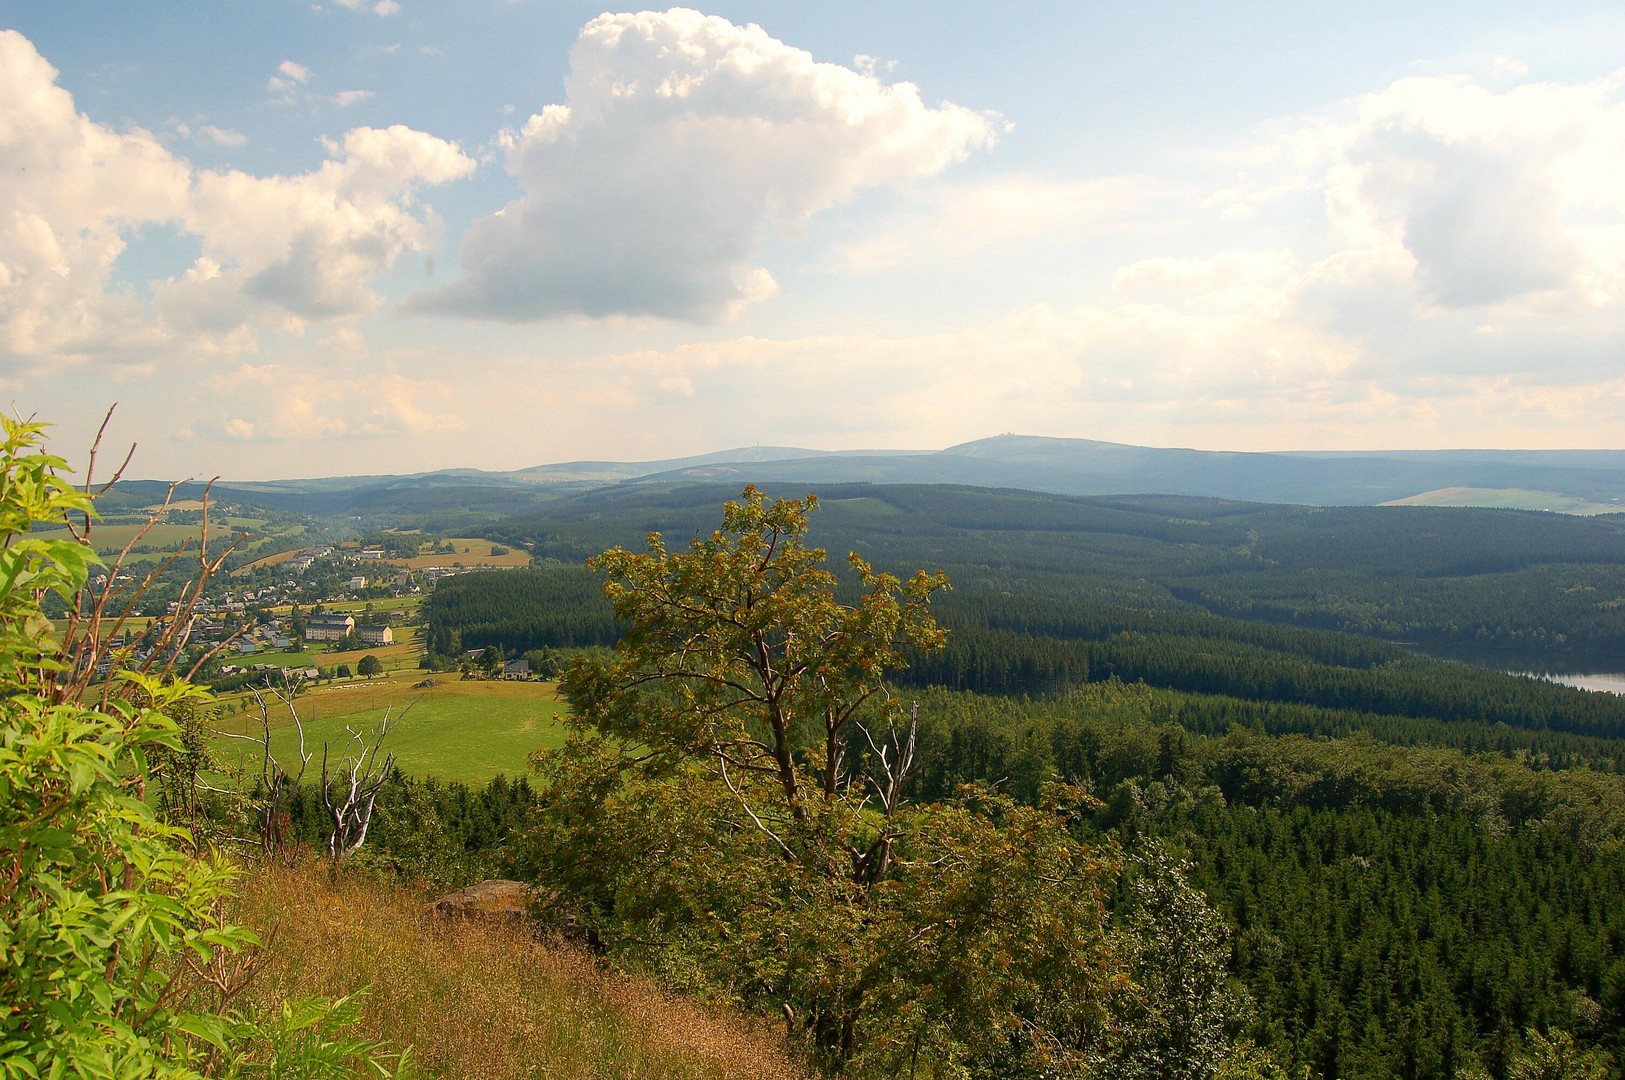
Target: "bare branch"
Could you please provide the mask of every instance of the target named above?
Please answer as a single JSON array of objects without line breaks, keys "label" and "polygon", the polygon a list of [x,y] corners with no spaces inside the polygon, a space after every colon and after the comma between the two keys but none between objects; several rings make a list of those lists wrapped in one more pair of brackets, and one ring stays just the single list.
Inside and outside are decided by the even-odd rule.
[{"label": "bare branch", "polygon": [[721,778],[728,789],[735,797],[741,807],[761,833],[772,840],[789,861],[795,861],[795,854],[781,838],[761,820],[752,808],[748,800],[741,792],[728,775],[726,761],[721,761]]},{"label": "bare branch", "polygon": [[[320,791],[331,829],[328,843],[329,855],[335,864],[359,849],[366,839],[377,796],[393,770],[395,758],[393,753],[386,754],[380,764],[378,756],[392,725],[392,706],[380,721],[370,740],[359,730],[347,729],[360,750],[352,757],[342,759],[337,763],[343,777],[334,777],[330,771],[330,747],[324,743]],[[404,717],[413,705],[409,704],[394,721]]]}]

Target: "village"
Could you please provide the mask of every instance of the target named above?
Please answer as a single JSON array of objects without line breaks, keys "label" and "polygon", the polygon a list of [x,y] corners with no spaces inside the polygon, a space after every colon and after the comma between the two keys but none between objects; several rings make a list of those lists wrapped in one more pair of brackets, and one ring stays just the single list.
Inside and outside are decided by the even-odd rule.
[{"label": "village", "polygon": [[[191,666],[198,665],[198,679],[218,690],[237,690],[267,679],[315,681],[373,676],[384,670],[416,666],[422,650],[417,624],[419,604],[439,580],[463,573],[524,565],[522,559],[474,552],[469,548],[490,549],[486,541],[441,541],[442,557],[401,558],[381,547],[348,543],[320,544],[267,558],[222,576],[196,600],[181,596],[162,603],[163,613],[131,621],[129,630],[108,639],[109,650],[97,663],[97,675],[104,678],[116,667],[148,664],[169,621],[185,616],[189,623],[171,648]],[[492,677],[524,680],[530,676],[524,661],[506,661]],[[110,580],[104,573],[90,581],[96,589],[128,583],[128,574]],[[470,657],[470,668],[483,672],[478,655]]]}]

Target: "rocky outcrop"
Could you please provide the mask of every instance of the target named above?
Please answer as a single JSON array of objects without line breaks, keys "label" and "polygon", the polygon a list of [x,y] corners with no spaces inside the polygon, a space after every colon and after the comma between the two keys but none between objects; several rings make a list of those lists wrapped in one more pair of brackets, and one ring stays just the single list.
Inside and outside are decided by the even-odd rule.
[{"label": "rocky outcrop", "polygon": [[491,879],[439,897],[429,905],[430,913],[442,918],[467,918],[505,920],[521,920],[527,917],[537,898],[535,890],[521,882],[501,879]]}]

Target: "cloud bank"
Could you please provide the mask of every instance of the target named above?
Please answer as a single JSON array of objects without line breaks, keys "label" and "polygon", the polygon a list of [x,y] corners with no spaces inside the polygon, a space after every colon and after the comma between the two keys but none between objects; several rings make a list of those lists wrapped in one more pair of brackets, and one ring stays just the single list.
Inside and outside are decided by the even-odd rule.
[{"label": "cloud bank", "polygon": [[523,321],[578,314],[594,317],[640,315],[704,322],[726,320],[746,304],[773,294],[777,287],[765,268],[751,266],[760,235],[770,223],[792,231],[814,213],[850,200],[861,189],[899,186],[931,176],[995,139],[997,120],[955,105],[928,106],[911,83],[886,84],[872,73],[820,62],[751,25],[742,27],[688,9],[600,16],[586,25],[573,49],[564,105],[549,105],[506,139],[509,169],[524,189],[523,196],[474,226],[463,241],[461,281],[413,299],[409,306],[420,312]]},{"label": "cloud bank", "polygon": [[[236,171],[195,171],[145,130],[116,131],[77,112],[71,94],[56,85],[56,72],[21,34],[0,31],[0,187],[0,286],[0,367],[110,355],[126,362],[181,345],[206,353],[246,349],[254,327],[333,318],[372,310],[381,302],[369,286],[403,254],[430,250],[434,223],[413,204],[418,189],[466,176],[476,165],[453,144],[403,126],[355,129],[327,147],[330,159],[308,174],[259,177]],[[118,265],[135,233],[157,227],[196,238],[202,253],[183,274],[147,283],[151,310],[119,276]],[[299,73],[291,62],[280,69],[290,79]]]},{"label": "cloud bank", "polygon": [[1323,177],[1331,236],[1412,278],[1425,304],[1454,310],[1511,304],[1586,309],[1618,302],[1625,268],[1625,188],[1616,181],[1625,162],[1625,71],[1600,80],[1571,86],[1535,82],[1498,94],[1464,77],[1409,78],[1358,101],[1358,120],[1328,133],[1332,159]]},{"label": "cloud bank", "polygon": [[[520,464],[577,457],[656,457],[760,440],[824,446],[940,446],[1000,430],[1235,448],[1618,444],[1625,392],[1625,72],[1568,84],[1534,81],[1511,60],[1489,72],[1404,78],[1330,107],[1124,165],[1122,176],[1047,165],[1024,145],[1022,169],[950,169],[1003,134],[1000,120],[953,105],[931,105],[877,64],[827,65],[751,26],[675,11],[597,17],[576,37],[562,99],[499,138],[513,182],[509,205],[460,236],[463,274],[448,287],[412,297],[410,310],[488,322],[384,318],[395,270],[436,250],[441,221],[422,200],[476,168],[459,146],[404,125],[355,128],[324,143],[324,161],[273,175],[196,168],[149,132],[90,120],[24,37],[0,35],[0,387],[55,395],[54,413],[114,393],[155,432],[171,423],[221,456],[217,467],[275,473],[263,446],[317,442],[358,469]],[[282,94],[324,118],[360,92],[318,95],[326,78],[291,60],[246,79],[257,107]],[[777,235],[800,239],[772,255],[804,262],[806,291],[762,311],[747,336],[680,325],[724,322],[777,288],[761,250]],[[196,145],[273,153],[276,130],[200,109],[173,134]],[[523,323],[570,318],[541,336]],[[383,83],[369,111],[397,100]]]}]

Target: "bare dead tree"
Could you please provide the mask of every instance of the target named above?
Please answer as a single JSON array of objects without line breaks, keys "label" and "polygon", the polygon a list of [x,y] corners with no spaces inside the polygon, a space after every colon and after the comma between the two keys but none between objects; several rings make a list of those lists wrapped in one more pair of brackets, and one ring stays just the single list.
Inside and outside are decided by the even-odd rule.
[{"label": "bare dead tree", "polygon": [[[369,732],[348,728],[354,748],[352,753],[334,763],[338,772],[330,772],[328,746],[324,743],[320,791],[330,828],[328,844],[329,855],[335,865],[353,853],[364,843],[377,797],[394,766],[395,755],[391,752],[378,759],[383,743],[393,724],[392,708],[386,710],[377,727]],[[409,704],[400,714],[402,718],[411,709]]]},{"label": "bare dead tree", "polygon": [[[88,584],[70,600],[57,664],[40,666],[36,691],[53,703],[84,699],[105,661],[127,661],[130,669],[162,677],[177,675],[196,610],[209,584],[248,534],[242,532],[214,557],[209,556],[209,510],[212,479],[202,492],[202,517],[196,544],[188,537],[170,556],[147,567],[139,579],[124,573],[133,551],[167,515],[184,480],[171,483],[161,501],[149,509],[147,519],[113,557],[100,586]],[[129,652],[116,656],[108,643],[124,634],[143,598],[155,583],[195,549],[199,567],[183,588],[174,613],[148,627],[147,653],[137,662]],[[134,443],[111,478],[96,487],[94,473],[103,438],[115,407],[108,409],[89,452],[84,484],[85,494],[100,498],[121,479],[136,450]],[[90,550],[97,519],[87,511],[78,522],[68,519],[68,530],[81,545]],[[189,678],[240,635],[230,635],[201,656],[180,675]],[[100,682],[100,708],[122,692],[122,682],[108,676]]]},{"label": "bare dead tree", "polygon": [[903,800],[903,790],[917,767],[916,755],[918,704],[912,703],[906,728],[901,727],[888,715],[886,735],[878,741],[866,725],[857,725],[870,749],[863,766],[863,780],[871,793],[870,797],[879,805],[881,823],[875,840],[854,861],[855,876],[870,883],[881,880],[888,871],[896,835],[894,822]]},{"label": "bare dead tree", "polygon": [[[302,677],[282,675],[281,688],[268,679],[265,688],[250,688],[259,711],[260,729],[258,734],[247,735],[224,731],[217,732],[223,737],[253,743],[261,749],[259,779],[252,795],[258,847],[265,858],[279,858],[290,864],[297,853],[289,840],[291,825],[291,808],[313,755],[306,747],[305,731],[294,701],[303,683]],[[298,771],[290,773],[272,751],[271,718],[273,710],[280,713],[284,708],[289,715],[298,737]]]}]

